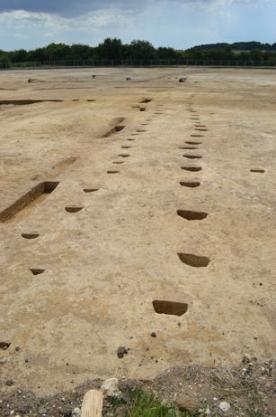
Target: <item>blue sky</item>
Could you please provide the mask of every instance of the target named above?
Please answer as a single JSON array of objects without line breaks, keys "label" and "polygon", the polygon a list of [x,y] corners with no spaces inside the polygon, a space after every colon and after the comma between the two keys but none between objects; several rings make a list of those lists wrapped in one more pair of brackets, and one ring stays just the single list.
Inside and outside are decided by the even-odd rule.
[{"label": "blue sky", "polygon": [[26,48],[30,49],[46,45],[52,42],[81,43],[96,45],[107,37],[120,37],[125,43],[138,38],[148,40],[155,46],[170,46],[183,49],[199,44],[218,42],[248,41],[253,40],[272,43],[276,42],[276,0],[125,0],[0,0],[0,49],[7,50]]}]

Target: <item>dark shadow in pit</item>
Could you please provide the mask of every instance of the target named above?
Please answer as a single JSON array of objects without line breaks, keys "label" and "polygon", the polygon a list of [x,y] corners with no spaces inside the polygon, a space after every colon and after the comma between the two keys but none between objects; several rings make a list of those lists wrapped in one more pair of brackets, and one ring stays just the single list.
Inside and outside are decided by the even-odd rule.
[{"label": "dark shadow in pit", "polygon": [[196,188],[200,186],[201,184],[202,183],[196,181],[190,182],[192,181],[188,182],[190,181],[185,182],[187,181],[181,181],[180,184],[182,186],[190,188]]},{"label": "dark shadow in pit", "polygon": [[202,156],[198,155],[194,155],[184,154],[183,157],[189,159],[202,159]]},{"label": "dark shadow in pit", "polygon": [[23,99],[20,99],[16,100],[0,100],[0,105],[13,105],[17,106],[24,105],[29,105],[38,103],[51,102],[56,103],[63,102],[63,100],[59,99],[55,99],[35,100]]},{"label": "dark shadow in pit", "polygon": [[202,168],[200,167],[181,167],[182,170],[185,170],[191,172],[198,172],[202,170]]},{"label": "dark shadow in pit", "polygon": [[31,240],[35,239],[39,237],[39,234],[35,233],[24,233],[20,235],[25,239],[30,240]]},{"label": "dark shadow in pit", "polygon": [[255,173],[265,173],[265,170],[263,169],[251,169],[250,172]]},{"label": "dark shadow in pit", "polygon": [[34,187],[32,189],[17,200],[10,206],[4,210],[0,214],[0,222],[4,222],[10,219],[25,208],[35,202],[38,202],[43,195],[52,193],[56,188],[60,182],[52,181],[47,181],[40,183]]},{"label": "dark shadow in pit", "polygon": [[181,316],[185,314],[187,312],[188,308],[188,304],[184,303],[162,300],[154,300],[152,303],[154,309],[156,313],[161,314],[170,315]]},{"label": "dark shadow in pit", "polygon": [[208,217],[208,213],[204,212],[193,211],[189,210],[180,210],[177,210],[178,217],[179,216],[189,221],[202,220]]},{"label": "dark shadow in pit", "polygon": [[126,119],[121,117],[116,120],[116,125],[108,131],[101,137],[106,138],[110,136],[123,130],[126,126],[120,124]]},{"label": "dark shadow in pit", "polygon": [[85,188],[82,190],[86,193],[90,193],[98,191],[100,189],[90,188]]},{"label": "dark shadow in pit", "polygon": [[202,143],[203,142],[193,141],[186,141],[185,143],[189,145],[201,145]]},{"label": "dark shadow in pit", "polygon": [[75,213],[79,212],[84,208],[82,207],[70,206],[66,206],[68,207],[65,207],[65,210],[69,213]]},{"label": "dark shadow in pit", "polygon": [[178,253],[178,256],[181,261],[182,262],[187,265],[193,267],[206,267],[209,265],[210,261],[210,260],[208,257],[200,256],[192,254],[186,253]]},{"label": "dark shadow in pit", "polygon": [[30,271],[31,271],[33,275],[39,275],[43,273],[44,273],[45,270],[44,269],[36,268],[31,268]]},{"label": "dark shadow in pit", "polygon": [[154,99],[150,98],[145,98],[141,100],[140,103],[148,103],[152,101]]}]

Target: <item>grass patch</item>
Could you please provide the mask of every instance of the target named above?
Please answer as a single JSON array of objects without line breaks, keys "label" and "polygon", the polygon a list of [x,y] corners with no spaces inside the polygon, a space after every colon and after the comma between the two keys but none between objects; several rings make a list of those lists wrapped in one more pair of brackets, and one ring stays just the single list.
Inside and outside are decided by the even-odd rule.
[{"label": "grass patch", "polygon": [[192,413],[187,410],[183,411],[178,410],[174,405],[165,405],[160,402],[152,393],[141,391],[137,391],[133,393],[132,403],[126,413],[126,417],[188,417],[197,417],[200,413]]},{"label": "grass patch", "polygon": [[[183,408],[179,408],[174,404],[165,403],[159,400],[152,392],[141,390],[137,390],[133,391],[128,391],[126,399],[115,398],[109,399],[111,407],[111,413],[106,414],[105,417],[202,417],[207,415],[204,410],[207,405],[197,411],[193,411]],[[251,406],[243,412],[244,417],[265,417],[265,415],[255,407]],[[224,414],[220,411],[214,411],[210,412],[209,417],[219,417]],[[235,407],[232,403],[233,407],[230,414],[232,416],[235,411]],[[237,414],[234,415],[240,415],[237,409]],[[217,408],[217,403],[214,408]]]},{"label": "grass patch", "polygon": [[248,413],[248,417],[265,417],[263,413],[256,408],[251,408],[250,406],[250,409],[246,412]]}]

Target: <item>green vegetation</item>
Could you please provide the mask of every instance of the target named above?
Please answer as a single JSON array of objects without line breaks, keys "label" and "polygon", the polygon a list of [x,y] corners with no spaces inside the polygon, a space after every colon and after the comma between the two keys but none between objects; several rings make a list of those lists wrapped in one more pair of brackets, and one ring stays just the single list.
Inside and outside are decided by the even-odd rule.
[{"label": "green vegetation", "polygon": [[[187,409],[179,409],[174,405],[166,404],[160,401],[153,393],[142,390],[137,390],[133,392],[129,392],[129,396],[128,401],[114,397],[109,399],[110,403],[112,406],[112,414],[108,413],[108,416],[113,415],[116,417],[117,415],[125,417],[202,417],[207,414],[202,410],[198,411],[190,411]],[[244,416],[249,417],[264,417],[264,415],[256,410],[256,405],[255,401],[251,408],[245,411]],[[223,414],[220,412],[218,413],[210,413],[210,417],[218,417]]]},{"label": "green vegetation", "polygon": [[11,63],[9,57],[7,55],[3,54],[0,53],[0,69],[6,69],[11,67]]},{"label": "green vegetation", "polygon": [[137,391],[133,394],[132,403],[126,413],[126,417],[196,417],[200,414],[196,413],[192,413],[188,411],[180,411],[174,406],[172,406],[161,404],[159,400],[155,398],[153,394],[142,391]]},{"label": "green vegetation", "polygon": [[249,417],[265,417],[263,415],[258,412],[253,411],[249,411]]},{"label": "green vegetation", "polygon": [[146,41],[136,40],[129,44],[123,44],[121,40],[116,38],[112,39],[108,38],[102,43],[95,47],[79,44],[74,44],[70,46],[62,43],[57,44],[53,43],[45,47],[27,51],[23,49],[9,52],[0,51],[0,68],[19,67],[48,66],[112,66],[123,65],[138,66],[161,65],[203,65],[226,66],[276,66],[276,43],[272,44],[264,44],[257,42],[242,42],[230,44],[224,43],[197,46],[186,50],[176,50],[172,48],[164,47],[154,48],[152,44]]}]

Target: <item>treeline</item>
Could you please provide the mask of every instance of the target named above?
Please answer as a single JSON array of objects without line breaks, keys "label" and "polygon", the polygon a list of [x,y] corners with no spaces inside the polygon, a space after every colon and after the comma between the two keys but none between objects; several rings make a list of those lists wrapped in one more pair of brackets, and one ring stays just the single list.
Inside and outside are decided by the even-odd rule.
[{"label": "treeline", "polygon": [[167,47],[154,48],[152,44],[146,41],[137,40],[129,44],[123,44],[121,40],[108,38],[102,43],[95,47],[79,44],[74,44],[70,46],[62,43],[52,43],[45,47],[27,51],[23,49],[9,52],[0,51],[0,68],[40,66],[116,66],[120,65],[139,66],[162,65],[207,65],[230,66],[276,66],[276,44],[262,44],[258,42],[243,42],[231,44],[223,43],[197,46],[187,50],[177,50]]},{"label": "treeline", "polygon": [[271,44],[267,43],[262,43],[254,41],[250,42],[238,42],[230,44],[228,43],[222,43],[208,44],[196,46],[191,49],[194,50],[204,50],[222,48],[229,48],[234,51],[253,51],[257,50],[262,51],[275,51],[276,53],[276,43]]}]

